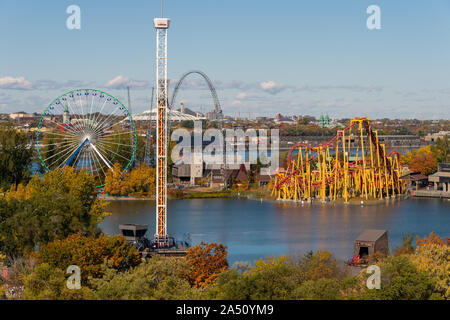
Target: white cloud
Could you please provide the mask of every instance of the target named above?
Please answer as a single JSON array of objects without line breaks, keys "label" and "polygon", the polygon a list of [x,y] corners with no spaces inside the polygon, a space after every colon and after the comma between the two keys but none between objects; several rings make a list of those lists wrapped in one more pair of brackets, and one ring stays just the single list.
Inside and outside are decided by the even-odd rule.
[{"label": "white cloud", "polygon": [[129,85],[129,87],[138,88],[147,88],[148,86],[148,82],[146,81],[140,81],[129,78],[122,75],[119,75],[109,81],[105,84],[105,87],[111,89],[126,89]]},{"label": "white cloud", "polygon": [[28,80],[23,77],[19,77],[15,78],[15,77],[6,76],[4,77],[0,77],[0,89],[4,89],[25,90],[30,90],[34,89],[35,84]]},{"label": "white cloud", "polygon": [[279,93],[284,90],[288,87],[282,84],[271,81],[267,81],[265,82],[261,82],[260,84],[260,88],[264,91],[274,95],[275,94]]}]

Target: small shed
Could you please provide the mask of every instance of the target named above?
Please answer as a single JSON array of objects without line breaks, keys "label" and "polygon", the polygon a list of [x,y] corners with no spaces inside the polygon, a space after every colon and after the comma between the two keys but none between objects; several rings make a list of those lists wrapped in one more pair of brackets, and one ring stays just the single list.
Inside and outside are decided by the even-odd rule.
[{"label": "small shed", "polygon": [[387,230],[366,229],[356,239],[354,245],[354,255],[357,256],[358,254],[361,259],[367,258],[377,252],[387,255],[389,254],[388,235]]}]

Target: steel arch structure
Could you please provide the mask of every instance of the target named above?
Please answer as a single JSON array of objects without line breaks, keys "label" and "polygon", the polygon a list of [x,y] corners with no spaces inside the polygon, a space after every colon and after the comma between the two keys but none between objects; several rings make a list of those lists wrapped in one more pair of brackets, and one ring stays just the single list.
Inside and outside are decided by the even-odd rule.
[{"label": "steel arch structure", "polygon": [[216,113],[221,115],[222,113],[220,102],[218,98],[217,93],[211,81],[207,75],[201,71],[197,70],[191,70],[193,71],[186,72],[180,79],[177,83],[172,94],[171,102],[170,105],[170,109],[173,109],[174,103],[175,103],[177,94],[180,87],[185,78],[191,74],[198,74],[203,77],[203,78],[206,82],[210,90],[214,103],[214,109]]}]

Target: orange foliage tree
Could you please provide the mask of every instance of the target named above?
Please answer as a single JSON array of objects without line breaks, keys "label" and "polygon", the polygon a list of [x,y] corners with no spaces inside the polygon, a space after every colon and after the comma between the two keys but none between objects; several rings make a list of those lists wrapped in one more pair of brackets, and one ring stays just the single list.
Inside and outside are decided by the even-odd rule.
[{"label": "orange foliage tree", "polygon": [[77,265],[81,270],[82,281],[86,281],[90,276],[94,278],[99,278],[103,276],[102,263],[107,262],[111,267],[122,271],[133,267],[137,265],[141,262],[140,255],[136,248],[128,243],[123,236],[117,235],[113,237],[103,234],[97,237],[87,237],[78,233],[61,240],[56,240],[40,246],[37,256],[39,263],[47,263],[51,266],[56,267],[62,270],[66,270],[69,265]]},{"label": "orange foliage tree", "polygon": [[221,244],[213,243],[210,244],[202,242],[200,244],[188,249],[186,259],[192,267],[190,274],[188,275],[188,279],[192,285],[193,285],[197,288],[206,286],[216,281],[219,274],[228,269],[228,263],[226,259],[227,255],[227,247]]},{"label": "orange foliage tree", "polygon": [[426,245],[433,244],[441,246],[450,246],[450,238],[448,237],[447,237],[444,239],[443,239],[438,236],[433,232],[432,231],[428,237],[421,238],[417,236],[416,241],[416,243],[417,247],[421,247]]},{"label": "orange foliage tree", "polygon": [[430,175],[437,171],[437,162],[435,156],[431,150],[429,146],[416,150],[414,150],[406,154],[403,158],[402,162],[406,163],[411,171],[415,172],[419,172],[425,175]]}]

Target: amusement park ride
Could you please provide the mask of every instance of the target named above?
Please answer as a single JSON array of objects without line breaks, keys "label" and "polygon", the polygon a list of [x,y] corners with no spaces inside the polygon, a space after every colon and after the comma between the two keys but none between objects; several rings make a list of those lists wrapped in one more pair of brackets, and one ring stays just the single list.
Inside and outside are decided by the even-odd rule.
[{"label": "amusement park ride", "polygon": [[47,171],[69,166],[79,170],[83,168],[96,177],[98,187],[103,187],[107,170],[114,170],[114,165],[117,161],[122,164],[124,172],[132,164],[136,150],[137,138],[135,125],[126,107],[118,100],[107,93],[92,89],[79,89],[64,94],[57,98],[45,109],[39,122],[36,137],[36,147],[43,166]]},{"label": "amusement park ride", "polygon": [[[276,173],[272,193],[282,200],[307,201],[317,198],[323,201],[330,200],[336,201],[339,197],[347,203],[350,198],[371,199],[382,199],[401,194],[405,189],[405,183],[399,179],[402,174],[402,168],[399,162],[399,155],[396,151],[386,154],[386,146],[378,141],[378,134],[376,130],[372,130],[369,118],[356,118],[351,121],[349,126],[342,130],[338,131],[336,136],[328,142],[315,146],[299,143],[293,146],[290,151],[288,157],[287,169]],[[292,158],[294,151],[298,151],[297,159]]]}]

